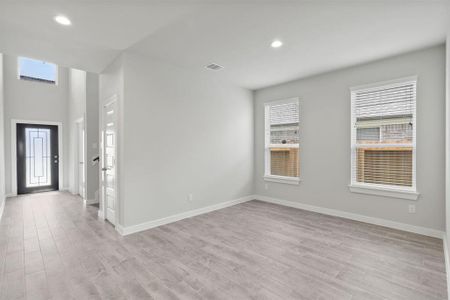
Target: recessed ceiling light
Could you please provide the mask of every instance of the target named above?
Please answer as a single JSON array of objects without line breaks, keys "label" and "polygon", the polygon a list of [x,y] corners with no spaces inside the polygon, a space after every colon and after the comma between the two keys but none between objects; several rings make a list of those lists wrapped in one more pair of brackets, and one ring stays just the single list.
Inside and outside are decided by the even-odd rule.
[{"label": "recessed ceiling light", "polygon": [[284,43],[279,40],[275,40],[271,43],[271,47],[274,48],[278,48],[282,46],[283,44]]},{"label": "recessed ceiling light", "polygon": [[55,17],[54,20],[58,23],[62,25],[67,26],[71,25],[71,21],[67,17],[62,15],[59,15]]}]

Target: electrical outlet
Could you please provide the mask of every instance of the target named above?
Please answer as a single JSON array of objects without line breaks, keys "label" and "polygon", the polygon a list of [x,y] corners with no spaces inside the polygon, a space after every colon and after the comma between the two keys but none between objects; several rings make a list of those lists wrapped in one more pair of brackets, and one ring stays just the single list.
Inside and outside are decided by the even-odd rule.
[{"label": "electrical outlet", "polygon": [[416,206],[413,204],[412,204],[408,206],[408,212],[411,213],[416,213]]},{"label": "electrical outlet", "polygon": [[269,187],[268,183],[265,183],[264,186],[265,190],[268,190],[269,188]]},{"label": "electrical outlet", "polygon": [[193,199],[193,194],[189,193],[191,194],[188,194],[188,198],[187,196],[188,201],[192,201]]}]

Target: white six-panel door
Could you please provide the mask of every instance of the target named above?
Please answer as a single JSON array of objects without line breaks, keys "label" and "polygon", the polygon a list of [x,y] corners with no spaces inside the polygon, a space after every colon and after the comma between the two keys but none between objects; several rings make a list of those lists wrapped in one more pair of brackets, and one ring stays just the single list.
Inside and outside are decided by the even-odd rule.
[{"label": "white six-panel door", "polygon": [[102,143],[102,177],[101,175],[102,183],[102,197],[105,210],[105,218],[113,224],[115,224],[116,196],[116,186],[115,188],[116,173],[116,101],[114,100],[103,106]]},{"label": "white six-panel door", "polygon": [[85,198],[85,167],[84,146],[84,137],[85,133],[84,126],[84,122],[79,122],[78,124],[77,122],[78,140],[78,191],[79,195],[83,198]]}]

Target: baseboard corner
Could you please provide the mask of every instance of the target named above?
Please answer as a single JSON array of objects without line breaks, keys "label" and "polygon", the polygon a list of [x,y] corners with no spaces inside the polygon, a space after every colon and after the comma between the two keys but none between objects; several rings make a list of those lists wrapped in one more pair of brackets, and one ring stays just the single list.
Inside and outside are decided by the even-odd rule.
[{"label": "baseboard corner", "polygon": [[126,228],[118,224],[118,225],[115,226],[116,231],[122,236],[123,236],[127,235],[126,230]]},{"label": "baseboard corner", "polygon": [[95,204],[99,203],[99,201],[95,199],[83,199],[84,204],[87,205]]}]

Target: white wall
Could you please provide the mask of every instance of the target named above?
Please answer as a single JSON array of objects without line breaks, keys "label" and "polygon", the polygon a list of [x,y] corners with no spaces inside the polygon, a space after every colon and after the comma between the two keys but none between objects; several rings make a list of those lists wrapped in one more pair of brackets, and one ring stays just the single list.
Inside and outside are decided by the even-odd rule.
[{"label": "white wall", "polygon": [[0,53],[0,217],[1,215],[1,208],[4,202],[5,196],[5,169],[4,150],[5,146],[4,131],[4,96],[3,73],[3,54]]},{"label": "white wall", "polygon": [[97,192],[99,188],[99,165],[92,165],[92,159],[99,155],[99,78],[98,74],[88,73],[86,75],[86,152],[86,199],[90,201],[98,201]]},{"label": "white wall", "polygon": [[[128,53],[123,57],[124,87],[124,97],[120,109],[123,115],[120,126],[121,140],[120,171],[121,225],[128,226],[150,221],[194,209],[199,208],[250,195],[253,191],[253,109],[252,92],[215,79],[215,74],[206,70],[190,71],[134,54]],[[103,99],[113,91],[106,92],[106,84],[101,84]],[[188,201],[189,193],[193,193],[193,201]],[[101,77],[112,76],[109,72]]]},{"label": "white wall", "polygon": [[[437,46],[428,49],[307,78],[255,91],[255,190],[257,194],[321,207],[334,209],[434,229],[443,230],[445,226],[445,209],[444,205],[445,177],[445,140],[445,47]],[[350,87],[405,77],[418,74],[417,117],[417,185],[421,197],[416,201],[351,193],[348,188],[350,181]],[[269,189],[265,190],[264,173],[264,102],[286,98],[300,96],[301,124],[301,173],[302,181],[298,186],[275,183],[267,183]],[[416,204],[418,211],[414,214],[408,214],[408,204]]]},{"label": "white wall", "polygon": [[[447,36],[446,47],[446,226],[447,242],[450,241],[450,31]],[[449,293],[450,291],[450,285],[449,287]]]},{"label": "white wall", "polygon": [[79,169],[78,150],[78,130],[76,122],[80,119],[83,119],[83,124],[84,122],[86,106],[86,72],[81,70],[74,69],[70,69],[69,72],[68,101],[68,125],[70,134],[69,147],[70,163],[68,167],[69,169],[69,175],[70,191],[74,194],[78,194],[78,173]]},{"label": "white wall", "polygon": [[69,132],[67,124],[67,107],[68,85],[68,69],[59,66],[58,79],[58,85],[54,85],[31,81],[19,80],[17,74],[17,57],[8,55],[4,55],[4,105],[5,147],[6,194],[11,194],[11,119],[15,119],[39,121],[54,121],[63,123],[63,155],[64,177],[63,188],[69,187],[68,173],[69,157]]}]

